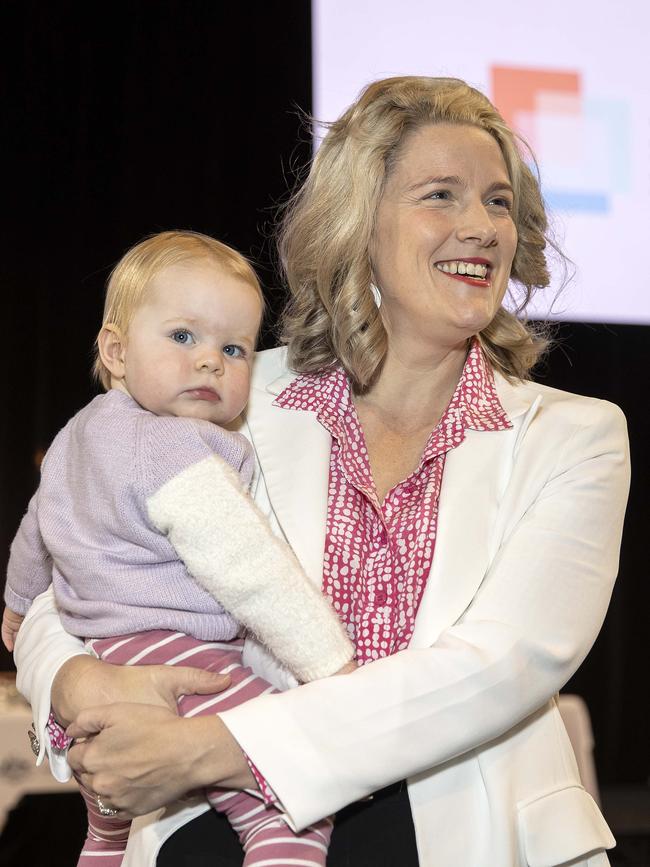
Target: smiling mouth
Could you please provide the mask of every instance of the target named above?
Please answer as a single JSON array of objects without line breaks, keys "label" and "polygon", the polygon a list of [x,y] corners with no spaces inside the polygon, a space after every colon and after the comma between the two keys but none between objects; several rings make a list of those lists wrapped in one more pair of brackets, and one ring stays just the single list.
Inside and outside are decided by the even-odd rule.
[{"label": "smiling mouth", "polygon": [[490,275],[493,267],[485,261],[455,260],[447,261],[435,263],[435,268],[453,278],[475,285],[487,286],[490,285]]}]

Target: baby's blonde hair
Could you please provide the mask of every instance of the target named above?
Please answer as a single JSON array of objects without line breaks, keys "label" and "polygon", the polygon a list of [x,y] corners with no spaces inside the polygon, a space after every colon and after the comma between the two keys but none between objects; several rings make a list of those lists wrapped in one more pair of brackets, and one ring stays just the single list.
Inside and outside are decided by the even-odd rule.
[{"label": "baby's blonde hair", "polygon": [[[189,230],[161,232],[146,238],[130,249],[120,260],[112,271],[108,282],[102,324],[102,329],[107,325],[115,325],[125,337],[133,316],[146,297],[147,289],[154,278],[167,267],[191,260],[211,260],[231,275],[239,278],[257,291],[264,311],[264,300],[261,288],[254,269],[244,256],[232,248],[207,235]],[[110,386],[110,373],[101,360],[96,340],[93,375],[107,390]]]}]

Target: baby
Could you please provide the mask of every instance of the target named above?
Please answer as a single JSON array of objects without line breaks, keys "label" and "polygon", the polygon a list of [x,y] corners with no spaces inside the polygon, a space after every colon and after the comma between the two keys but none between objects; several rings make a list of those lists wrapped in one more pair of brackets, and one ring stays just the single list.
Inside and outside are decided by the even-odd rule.
[{"label": "baby", "polygon": [[[211,238],[194,232],[163,232],[139,243],[122,258],[109,279],[102,327],[98,336],[95,371],[107,391],[78,412],[56,437],[43,461],[41,482],[13,542],[6,585],[2,637],[9,650],[31,601],[52,583],[65,629],[86,639],[89,651],[113,664],[181,664],[229,673],[232,685],[218,696],[184,696],[177,707],[181,715],[214,714],[272,689],[241,664],[241,625],[255,635],[302,682],[352,669],[353,648],[330,605],[302,571],[288,547],[274,535],[246,492],[254,468],[252,449],[244,436],[223,429],[243,411],[248,398],[253,355],[263,310],[261,290],[252,268],[239,253]],[[277,810],[252,794],[214,789],[205,794],[215,809],[227,814],[244,847],[246,867],[262,862],[324,864],[332,825],[327,819],[295,835]],[[89,814],[89,832],[78,864],[89,867],[100,852],[103,867],[119,867],[131,823],[113,817],[114,811],[91,792],[83,791]]]}]

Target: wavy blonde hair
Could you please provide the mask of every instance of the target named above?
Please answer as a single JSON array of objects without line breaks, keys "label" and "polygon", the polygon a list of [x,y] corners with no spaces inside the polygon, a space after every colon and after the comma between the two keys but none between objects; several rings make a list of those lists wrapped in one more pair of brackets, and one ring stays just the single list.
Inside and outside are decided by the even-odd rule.
[{"label": "wavy blonde hair", "polygon": [[[549,285],[549,275],[545,255],[548,223],[538,181],[521,157],[515,135],[485,95],[460,80],[451,78],[397,77],[376,81],[363,90],[357,101],[336,121],[328,125],[328,131],[312,163],[307,180],[285,205],[280,224],[279,255],[291,295],[282,323],[282,339],[288,343],[290,367],[302,373],[318,373],[337,361],[343,365],[356,391],[363,392],[374,382],[387,352],[387,334],[369,288],[371,281],[370,245],[378,207],[386,180],[408,135],[424,125],[443,123],[470,125],[484,129],[496,140],[504,159],[514,192],[513,218],[519,237],[510,277],[524,290],[516,311],[522,313],[537,288]],[[501,307],[489,325],[477,335],[492,366],[511,379],[523,379],[547,346],[545,334]]]},{"label": "wavy blonde hair", "polygon": [[[232,248],[209,236],[189,230],[161,232],[146,238],[127,251],[112,271],[108,281],[102,323],[102,329],[107,325],[115,325],[126,337],[132,319],[139,306],[145,301],[150,283],[163,269],[183,262],[208,259],[231,275],[250,285],[258,293],[264,312],[264,300],[262,291],[254,269],[244,256]],[[106,389],[110,388],[111,374],[100,359],[96,339],[93,375]]]}]

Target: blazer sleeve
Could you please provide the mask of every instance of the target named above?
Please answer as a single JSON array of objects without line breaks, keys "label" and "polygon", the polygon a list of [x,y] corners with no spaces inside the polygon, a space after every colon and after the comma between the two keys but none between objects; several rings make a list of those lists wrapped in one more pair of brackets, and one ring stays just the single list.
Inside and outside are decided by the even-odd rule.
[{"label": "blazer sleeve", "polygon": [[17,668],[17,688],[31,705],[35,732],[39,742],[37,764],[41,764],[46,753],[55,779],[65,782],[71,777],[71,771],[67,762],[66,751],[52,750],[46,728],[51,708],[51,687],[57,672],[69,658],[86,653],[83,643],[77,638],[68,634],[62,627],[51,585],[46,592],[37,597],[31,606],[18,633],[14,655]]},{"label": "blazer sleeve", "polygon": [[356,670],[353,674],[312,683],[282,694],[265,696],[221,714],[225,723],[279,797],[293,826],[299,829],[394,781],[426,771],[498,737],[539,708],[565,684],[587,654],[604,620],[618,566],[618,555],[629,482],[629,464],[625,420],[619,409],[605,402],[584,401],[571,433],[546,425],[548,468],[533,494],[519,500],[479,590],[461,618],[442,633],[431,647],[409,649]]}]

